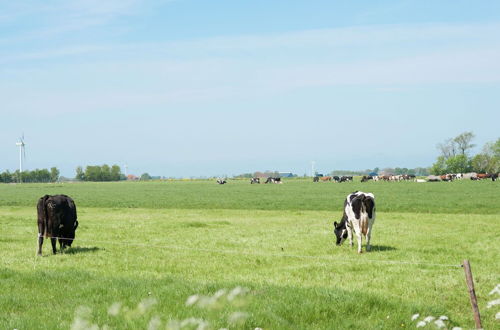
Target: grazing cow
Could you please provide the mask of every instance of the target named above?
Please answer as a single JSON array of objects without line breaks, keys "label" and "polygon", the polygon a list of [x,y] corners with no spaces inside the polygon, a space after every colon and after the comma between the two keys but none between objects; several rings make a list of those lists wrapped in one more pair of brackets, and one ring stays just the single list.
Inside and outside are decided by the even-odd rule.
[{"label": "grazing cow", "polygon": [[316,176],[313,178],[313,182],[319,182],[319,178],[320,177]]},{"label": "grazing cow", "polygon": [[346,182],[351,181],[353,180],[353,176],[341,176],[339,180],[339,182]]},{"label": "grazing cow", "polygon": [[491,177],[492,181],[496,181],[498,179],[499,173],[494,173],[490,175],[492,176]]},{"label": "grazing cow", "polygon": [[38,255],[42,255],[43,238],[50,238],[53,252],[53,254],[56,254],[56,240],[59,239],[60,251],[64,250],[66,246],[71,247],[73,241],[75,237],[75,232],[78,226],[76,205],[71,197],[64,195],[56,195],[52,196],[46,195],[39,199],[37,204],[38,226]]},{"label": "grazing cow", "polygon": [[325,181],[331,181],[332,179],[332,177],[330,176],[325,176],[320,178],[322,179],[320,180]]},{"label": "grazing cow", "polygon": [[441,177],[440,176],[430,175],[427,177],[427,181],[430,182],[437,182],[441,181]]},{"label": "grazing cow", "polygon": [[358,245],[358,253],[362,253],[362,235],[365,235],[367,240],[366,249],[368,252],[371,248],[370,244],[372,229],[375,219],[375,199],[374,194],[357,191],[348,195],[344,203],[344,212],[340,223],[334,222],[334,232],[336,236],[336,243],[339,247],[348,237],[351,245],[353,245],[352,236],[352,230],[356,234]]},{"label": "grazing cow", "polygon": [[228,182],[224,179],[217,179],[217,181],[215,181],[219,184],[225,184]]},{"label": "grazing cow", "polygon": [[369,175],[368,176],[364,175],[361,179],[361,182],[366,182],[370,180],[373,180],[373,177]]},{"label": "grazing cow", "polygon": [[281,182],[281,177],[268,177],[266,181],[265,180],[265,184],[270,183],[274,183],[278,184],[283,182]]},{"label": "grazing cow", "polygon": [[340,182],[340,177],[338,176],[333,176],[332,179],[336,182]]},{"label": "grazing cow", "polygon": [[254,178],[251,178],[250,183],[253,184],[260,184],[260,178],[256,178],[258,177]]},{"label": "grazing cow", "polygon": [[490,178],[491,176],[490,174],[484,173],[479,173],[478,175],[477,173],[477,178],[480,180]]}]

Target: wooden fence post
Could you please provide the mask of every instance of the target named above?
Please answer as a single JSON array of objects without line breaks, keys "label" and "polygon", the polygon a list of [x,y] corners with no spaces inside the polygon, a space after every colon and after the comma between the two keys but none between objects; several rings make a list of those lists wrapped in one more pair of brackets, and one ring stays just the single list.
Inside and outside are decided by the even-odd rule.
[{"label": "wooden fence post", "polygon": [[477,304],[477,300],[475,292],[473,279],[470,264],[468,260],[464,260],[463,262],[463,266],[465,274],[466,281],[468,288],[473,313],[476,326],[477,329],[482,329],[482,328],[479,309]]}]

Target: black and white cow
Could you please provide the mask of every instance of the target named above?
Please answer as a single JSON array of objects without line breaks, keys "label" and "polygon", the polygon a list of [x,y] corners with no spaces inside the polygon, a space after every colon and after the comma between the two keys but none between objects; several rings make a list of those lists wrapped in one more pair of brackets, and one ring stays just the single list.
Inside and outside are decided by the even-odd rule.
[{"label": "black and white cow", "polygon": [[256,177],[257,178],[251,178],[250,183],[253,184],[260,184],[260,178]]},{"label": "black and white cow", "polygon": [[265,184],[270,183],[275,183],[277,184],[282,183],[281,178],[282,177],[268,177],[266,181],[265,180]]},{"label": "black and white cow", "polygon": [[220,184],[225,184],[228,182],[224,179],[217,179],[217,183]]},{"label": "black and white cow", "polygon": [[314,176],[313,178],[313,182],[319,182],[319,176]]},{"label": "black and white cow", "polygon": [[358,253],[362,253],[362,235],[365,235],[367,240],[366,247],[367,252],[371,249],[370,242],[372,229],[375,219],[375,199],[374,194],[357,191],[348,195],[344,203],[344,212],[340,223],[334,222],[334,232],[336,236],[336,244],[340,246],[348,237],[349,239],[351,247],[353,245],[352,236],[353,230],[358,240]]},{"label": "black and white cow", "polygon": [[346,182],[353,181],[353,176],[341,176],[339,180],[339,182]]}]

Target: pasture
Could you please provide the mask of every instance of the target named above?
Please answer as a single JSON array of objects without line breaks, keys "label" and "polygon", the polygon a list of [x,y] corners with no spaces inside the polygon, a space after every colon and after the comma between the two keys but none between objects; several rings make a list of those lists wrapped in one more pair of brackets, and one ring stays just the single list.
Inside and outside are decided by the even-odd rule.
[{"label": "pasture", "polygon": [[[208,322],[209,328],[280,329],[380,329],[416,328],[410,317],[415,314],[450,317],[449,326],[474,327],[462,268],[458,267],[463,259],[470,259],[485,330],[499,327],[494,315],[500,310],[485,307],[494,297],[487,295],[500,281],[500,202],[500,183],[461,181],[447,183],[381,182],[360,183],[358,178],[354,183],[314,183],[309,180],[289,180],[280,185],[250,185],[248,181],[229,181],[228,185],[218,185],[213,181],[138,182],[0,185],[0,329],[67,329],[94,325],[116,329],[180,327],[183,319],[186,329],[195,329],[201,319]],[[49,242],[44,242],[43,257],[36,257],[36,200],[43,195],[62,193],[73,196],[78,208],[79,226],[73,246],[63,254],[52,255]],[[345,195],[356,190],[374,192],[377,204],[377,215],[372,238],[373,251],[359,255],[348,245],[334,246],[333,221],[340,219]],[[186,304],[188,297],[195,295],[211,297],[206,304]],[[238,286],[249,291],[229,300],[231,290]]]}]

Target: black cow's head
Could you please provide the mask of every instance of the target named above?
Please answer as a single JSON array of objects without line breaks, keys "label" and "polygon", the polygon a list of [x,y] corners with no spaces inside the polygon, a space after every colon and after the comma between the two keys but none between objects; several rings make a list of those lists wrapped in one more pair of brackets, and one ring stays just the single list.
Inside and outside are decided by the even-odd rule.
[{"label": "black cow's head", "polygon": [[343,221],[340,223],[334,222],[334,232],[336,236],[336,245],[339,246],[343,243],[348,236],[346,225],[346,223],[347,222]]}]

